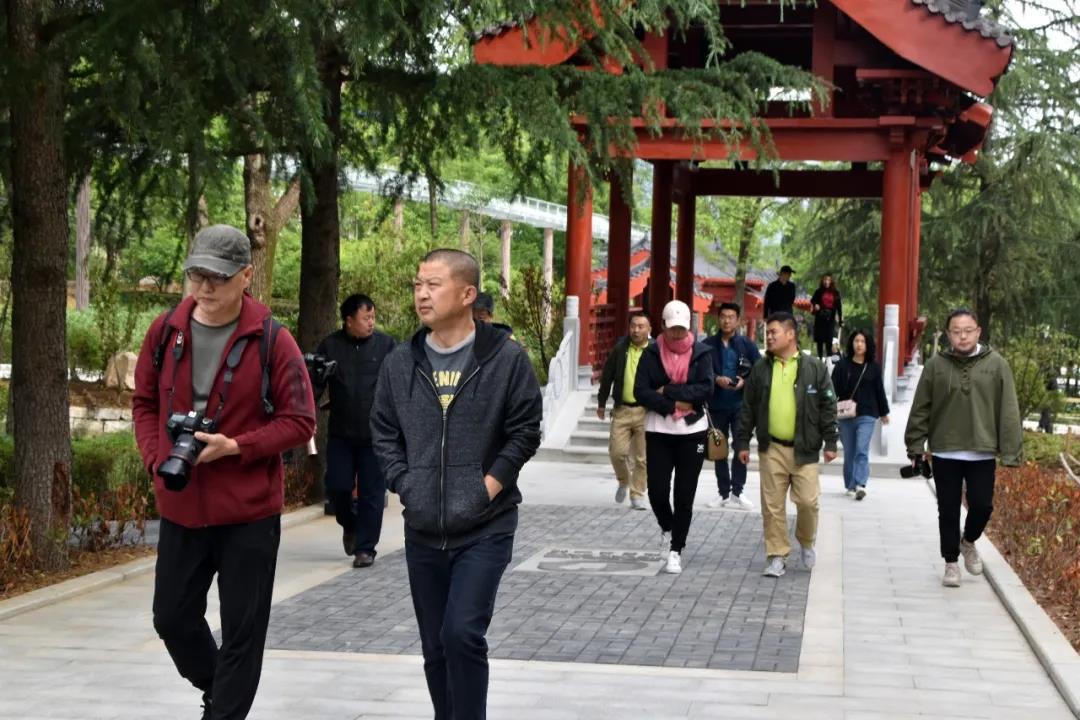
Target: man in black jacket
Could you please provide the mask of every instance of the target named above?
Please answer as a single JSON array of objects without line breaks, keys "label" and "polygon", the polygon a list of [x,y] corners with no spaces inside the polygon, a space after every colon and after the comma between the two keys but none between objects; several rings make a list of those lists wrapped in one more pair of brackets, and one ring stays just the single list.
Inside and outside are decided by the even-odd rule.
[{"label": "man in black jacket", "polygon": [[459,250],[434,250],[421,261],[414,283],[414,305],[424,327],[391,354],[381,371],[372,418],[374,446],[391,491],[398,494],[404,507],[406,561],[425,662],[425,673],[437,720],[481,720],[486,717],[488,670],[486,635],[502,574],[510,562],[521,496],[516,483],[521,468],[539,447],[543,403],[539,385],[525,351],[504,332],[473,320],[472,308],[479,283],[479,268],[474,257]]},{"label": "man in black jacket", "polygon": [[634,382],[640,360],[645,350],[652,344],[649,319],[643,312],[636,312],[630,318],[628,336],[619,339],[606,360],[599,383],[597,417],[601,420],[605,419],[607,398],[611,396],[614,402],[609,441],[609,455],[618,483],[615,498],[616,503],[623,504],[629,491],[631,507],[636,510],[645,510],[644,497],[647,491],[645,425],[645,407],[638,403],[634,391]]},{"label": "man in black jacket", "polygon": [[[336,362],[336,371],[328,378],[327,386],[315,386],[316,399],[329,387],[330,408],[325,480],[328,498],[333,505],[337,521],[343,530],[343,544],[346,555],[354,556],[353,567],[362,568],[373,565],[380,535],[384,508],[385,482],[372,448],[370,420],[379,370],[383,361],[395,345],[393,339],[375,329],[375,305],[371,298],[361,293],[348,296],[341,306],[342,329],[325,338],[317,348],[316,353]],[[355,487],[357,494],[357,504],[354,512],[352,496]]]},{"label": "man in black jacket", "polygon": [[785,265],[780,268],[778,279],[772,282],[767,286],[763,302],[764,306],[764,317],[767,318],[776,313],[792,313],[796,296],[796,286],[791,280],[794,271],[789,265]]}]

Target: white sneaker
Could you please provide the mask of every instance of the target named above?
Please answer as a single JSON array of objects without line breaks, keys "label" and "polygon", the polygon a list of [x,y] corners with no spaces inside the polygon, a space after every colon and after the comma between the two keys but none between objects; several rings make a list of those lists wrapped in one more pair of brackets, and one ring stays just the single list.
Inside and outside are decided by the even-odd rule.
[{"label": "white sneaker", "polygon": [[785,574],[785,560],[780,556],[774,556],[770,558],[769,563],[763,572],[763,576],[778,578]]},{"label": "white sneaker", "polygon": [[845,495],[850,498],[854,498],[856,494],[855,490],[851,489],[847,489]]},{"label": "white sneaker", "polygon": [[628,487],[623,485],[619,485],[616,491],[615,496],[615,502],[618,504],[622,504],[626,500],[628,493]]},{"label": "white sneaker", "polygon": [[946,563],[942,584],[946,587],[960,587],[961,583],[961,579],[959,567],[958,563],[952,562],[954,563]]},{"label": "white sneaker", "polygon": [[679,574],[682,572],[680,552],[670,551],[668,555],[667,561],[663,569],[663,573],[675,574]]},{"label": "white sneaker", "polygon": [[979,575],[983,573],[983,564],[974,543],[970,543],[965,540],[961,540],[960,546],[960,550],[964,560],[965,568],[969,574],[975,575]]},{"label": "white sneaker", "polygon": [[726,506],[738,510],[750,511],[754,509],[754,506],[752,502],[740,496],[732,495],[727,501]]},{"label": "white sneaker", "polygon": [[801,557],[803,565],[807,570],[812,571],[816,563],[816,552],[813,547],[801,547]]},{"label": "white sneaker", "polygon": [[718,495],[706,503],[706,507],[711,509],[715,509],[726,505],[728,501],[718,494]]},{"label": "white sneaker", "polygon": [[860,486],[856,490],[854,496],[856,501],[860,501],[864,499],[867,493],[865,487]]},{"label": "white sneaker", "polygon": [[632,510],[638,510],[643,511],[647,509],[642,498],[636,496],[632,496],[630,503]]}]

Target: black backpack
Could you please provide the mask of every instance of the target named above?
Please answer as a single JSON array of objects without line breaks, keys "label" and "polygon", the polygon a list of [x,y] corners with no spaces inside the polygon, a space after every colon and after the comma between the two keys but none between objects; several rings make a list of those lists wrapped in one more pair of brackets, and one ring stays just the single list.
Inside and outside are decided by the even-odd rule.
[{"label": "black backpack", "polygon": [[[269,316],[263,322],[263,333],[260,338],[259,347],[260,361],[262,372],[260,395],[263,409],[266,415],[273,415],[275,408],[270,396],[271,368],[273,347],[281,324]],[[165,315],[159,340],[153,355],[153,365],[156,371],[160,372],[163,366],[165,352],[169,344],[171,329],[168,323],[177,306],[168,309]],[[175,360],[179,360],[182,353],[182,335],[174,347]]]}]

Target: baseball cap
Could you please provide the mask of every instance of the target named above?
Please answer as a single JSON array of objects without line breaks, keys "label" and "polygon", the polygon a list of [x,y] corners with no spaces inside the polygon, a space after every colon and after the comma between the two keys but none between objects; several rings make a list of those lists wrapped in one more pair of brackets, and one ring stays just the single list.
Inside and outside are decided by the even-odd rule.
[{"label": "baseball cap", "polygon": [[184,265],[184,270],[199,269],[225,276],[231,277],[251,263],[251,248],[249,238],[238,229],[227,225],[212,225],[199,231],[193,239],[191,251]]},{"label": "baseball cap", "polygon": [[784,265],[780,268],[779,273],[785,273],[794,274],[794,272],[790,265]]},{"label": "baseball cap", "polygon": [[672,300],[666,304],[663,310],[662,317],[665,328],[680,327],[690,330],[691,313],[689,308],[684,302],[677,300]]}]

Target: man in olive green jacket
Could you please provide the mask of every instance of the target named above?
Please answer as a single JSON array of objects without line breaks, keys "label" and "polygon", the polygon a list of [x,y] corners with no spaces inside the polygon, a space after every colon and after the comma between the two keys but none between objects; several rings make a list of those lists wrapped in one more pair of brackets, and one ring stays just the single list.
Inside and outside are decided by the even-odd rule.
[{"label": "man in olive green jacket", "polygon": [[[946,563],[943,584],[948,587],[960,586],[959,555],[963,553],[966,571],[974,575],[982,574],[983,567],[974,543],[981,535],[991,516],[997,456],[1007,466],[1018,466],[1022,460],[1022,428],[1013,376],[1007,363],[1001,355],[979,342],[982,332],[971,310],[959,309],[950,314],[946,325],[951,348],[932,357],[927,362],[917,387],[905,433],[906,449],[915,464],[921,456],[932,463],[937,493],[941,553]],[[960,530],[960,511],[965,482],[968,510],[962,538]]]},{"label": "man in olive green jacket", "polygon": [[801,546],[802,563],[811,571],[817,558],[814,548],[818,522],[820,487],[817,462],[824,443],[826,464],[837,458],[836,398],[827,368],[819,359],[799,353],[795,320],[791,314],[780,312],[769,317],[766,330],[766,355],[754,365],[747,379],[735,449],[743,463],[748,463],[750,435],[756,430],[760,465],[762,513],[768,564],[764,576],[779,577],[784,574],[790,548],[786,512],[786,499],[789,489],[797,509],[796,538]]}]

